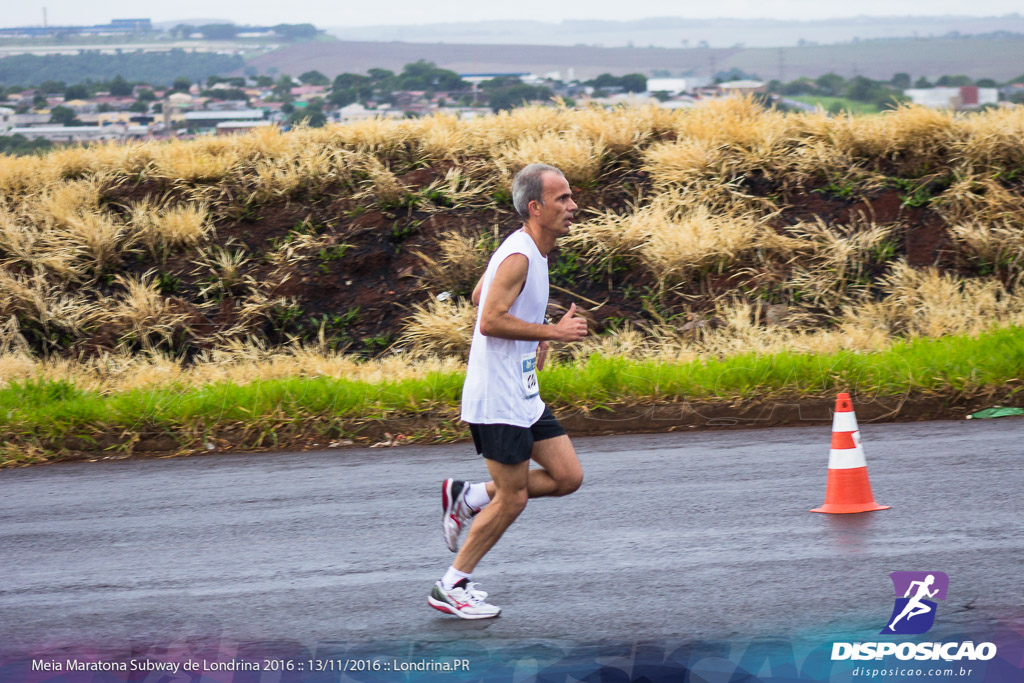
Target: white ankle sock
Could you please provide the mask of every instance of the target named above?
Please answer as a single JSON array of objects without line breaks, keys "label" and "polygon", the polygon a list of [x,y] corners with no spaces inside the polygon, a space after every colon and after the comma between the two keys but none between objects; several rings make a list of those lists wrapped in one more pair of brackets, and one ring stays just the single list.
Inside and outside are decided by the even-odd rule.
[{"label": "white ankle sock", "polygon": [[451,590],[457,582],[464,578],[468,580],[472,575],[458,570],[451,565],[441,580],[444,590]]},{"label": "white ankle sock", "polygon": [[485,481],[478,483],[470,484],[464,498],[467,505],[474,510],[479,511],[489,503],[491,499],[487,493]]}]

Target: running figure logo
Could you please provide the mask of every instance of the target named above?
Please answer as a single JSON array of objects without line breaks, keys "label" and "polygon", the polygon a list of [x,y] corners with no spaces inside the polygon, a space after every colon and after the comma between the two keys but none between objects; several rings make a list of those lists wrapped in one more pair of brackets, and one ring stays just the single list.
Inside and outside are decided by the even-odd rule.
[{"label": "running figure logo", "polygon": [[894,608],[888,624],[881,634],[923,634],[933,626],[937,605],[930,599],[945,600],[949,582],[948,576],[942,572],[904,572],[891,572],[890,577],[893,581],[896,598]]}]

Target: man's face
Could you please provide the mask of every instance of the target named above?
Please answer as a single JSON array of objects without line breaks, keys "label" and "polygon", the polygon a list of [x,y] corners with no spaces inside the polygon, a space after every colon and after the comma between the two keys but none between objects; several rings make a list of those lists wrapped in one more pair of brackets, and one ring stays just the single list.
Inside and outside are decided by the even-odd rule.
[{"label": "man's face", "polygon": [[559,236],[568,234],[575,211],[578,207],[572,199],[572,193],[566,178],[556,173],[548,172],[543,175],[543,202],[539,207],[540,211],[539,220],[541,227],[550,230]]}]

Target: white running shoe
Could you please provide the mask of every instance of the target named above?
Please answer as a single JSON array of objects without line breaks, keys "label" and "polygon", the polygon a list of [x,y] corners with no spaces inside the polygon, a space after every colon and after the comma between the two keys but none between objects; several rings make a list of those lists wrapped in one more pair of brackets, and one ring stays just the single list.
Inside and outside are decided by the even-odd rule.
[{"label": "white running shoe", "polygon": [[475,582],[470,581],[467,588],[468,592],[473,595],[479,600],[481,601],[485,600],[488,596],[487,592],[478,588]]},{"label": "white running shoe", "polygon": [[466,521],[470,519],[475,513],[465,502],[465,495],[468,490],[468,484],[461,480],[455,480],[450,478],[443,481],[442,488],[442,499],[443,509],[442,526],[445,543],[451,552],[459,552],[459,538],[466,525]]},{"label": "white running shoe", "polygon": [[496,617],[500,615],[500,608],[485,602],[481,594],[487,596],[485,592],[474,589],[474,584],[465,579],[461,579],[451,590],[445,590],[440,579],[436,582],[428,598],[428,604],[435,609],[465,619],[480,619]]}]

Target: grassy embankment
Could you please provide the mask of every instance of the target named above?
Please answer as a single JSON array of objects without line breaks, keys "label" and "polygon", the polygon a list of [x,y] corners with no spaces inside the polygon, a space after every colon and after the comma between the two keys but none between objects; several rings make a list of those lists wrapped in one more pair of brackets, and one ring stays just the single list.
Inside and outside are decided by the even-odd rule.
[{"label": "grassy embankment", "polygon": [[[466,436],[465,429],[456,422],[463,372],[434,370],[421,376],[379,382],[322,376],[258,380],[246,383],[220,382],[194,386],[170,385],[107,393],[85,390],[66,380],[17,380],[0,391],[0,425],[17,434],[20,445],[0,448],[0,467],[40,462],[73,438],[83,450],[109,450],[111,455],[128,454],[143,439],[172,438],[180,449],[199,443],[220,446],[246,445],[268,448],[305,438],[325,447],[331,440],[358,439],[367,423],[414,415],[427,416],[431,426],[408,435],[413,440],[443,441]],[[670,363],[593,355],[579,363],[560,363],[540,373],[547,402],[561,409],[583,409],[600,415],[620,405],[786,398],[829,395],[845,390],[860,396],[969,395],[1000,387],[1012,394],[1024,387],[1018,380],[1008,387],[1006,378],[1018,378],[1024,363],[1024,328],[1008,328],[973,337],[963,336],[904,341],[874,355],[845,351],[821,355],[782,352],[774,355],[746,354],[723,359]]]},{"label": "grassy embankment", "polygon": [[960,115],[909,108],[873,117],[761,112],[749,102],[731,101],[691,112],[531,109],[465,122],[440,118],[171,143],[64,149],[40,158],[0,158],[0,416],[6,464],[58,459],[80,452],[263,447],[352,436],[374,421],[420,416],[412,435],[443,440],[461,432],[453,417],[473,311],[466,298],[499,233],[515,227],[507,189],[513,171],[538,159],[561,166],[579,192],[582,219],[551,262],[555,303],[582,302],[596,333],[586,342],[561,349],[542,379],[546,398],[559,407],[596,409],[690,399],[730,404],[738,399],[821,396],[850,388],[864,395],[935,395],[958,401],[1011,394],[1020,385],[1024,259],[1024,111]]}]

